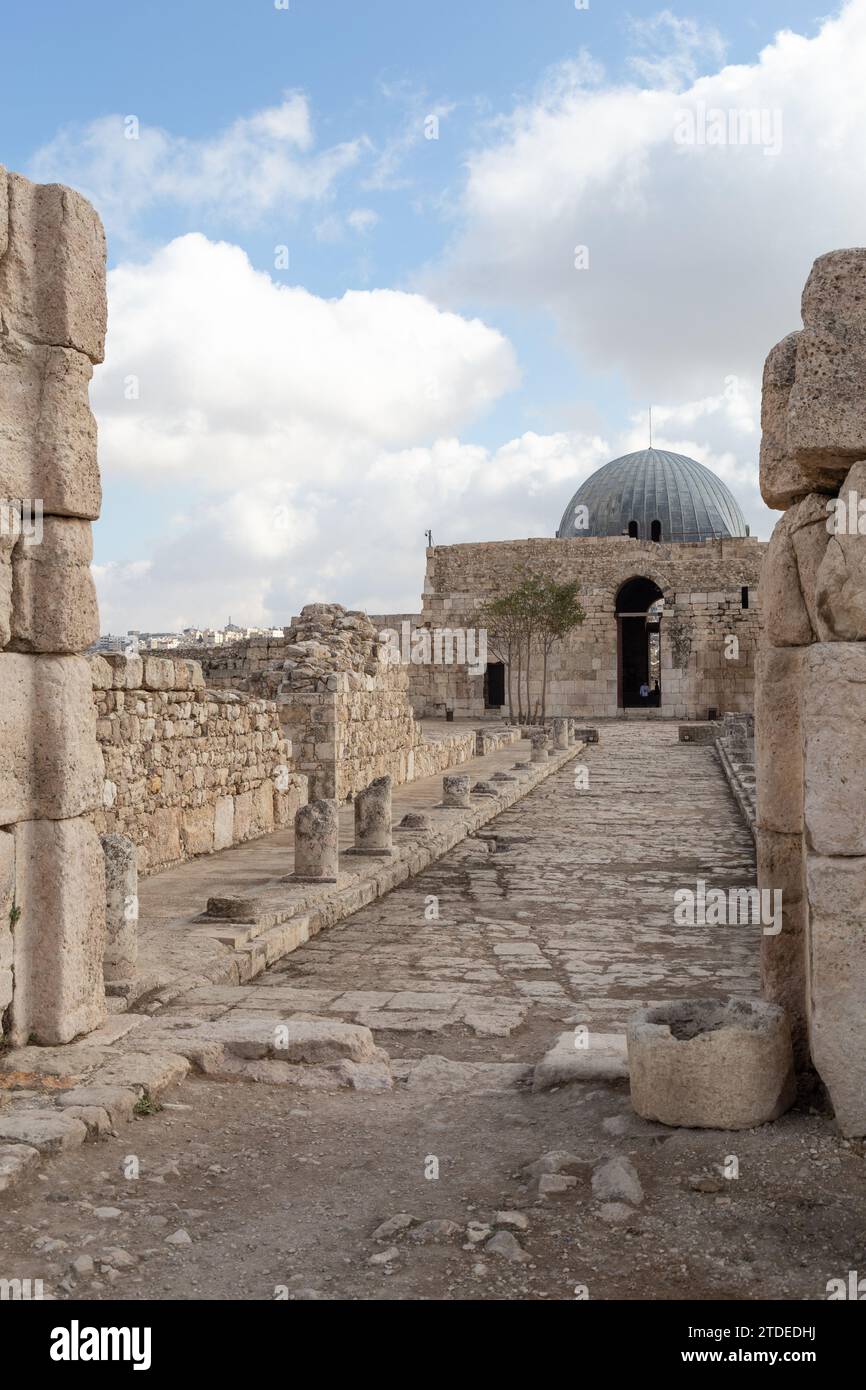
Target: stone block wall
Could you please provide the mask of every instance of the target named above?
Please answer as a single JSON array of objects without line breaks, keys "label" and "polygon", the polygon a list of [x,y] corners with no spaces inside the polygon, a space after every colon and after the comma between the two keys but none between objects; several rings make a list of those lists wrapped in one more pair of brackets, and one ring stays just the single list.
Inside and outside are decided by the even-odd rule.
[{"label": "stone block wall", "polygon": [[98,614],[91,573],[91,524],[100,514],[100,492],[95,425],[87,394],[94,364],[103,360],[106,321],[104,233],[94,209],[74,191],[58,185],[37,185],[0,167],[0,1038],[14,1042],[62,1043],[99,1025],[105,1016],[102,973],[105,903],[102,850],[91,818],[102,799],[102,760],[97,742],[88,663],[82,654],[98,634]]},{"label": "stone block wall", "polygon": [[763,940],[763,978],[766,997],[785,1006],[792,1017],[801,1065],[810,1057],[829,1091],[841,1127],[847,1135],[866,1134],[866,766],[866,513],[859,502],[866,497],[866,248],[835,252],[816,260],[802,296],[803,329],[786,337],[768,356],[764,376],[761,488],[767,505],[786,509],[771,538],[762,586],[765,630],[758,666],[756,728],[759,886],[783,891],[783,931]]},{"label": "stone block wall", "polygon": [[307,800],[307,781],[292,768],[292,745],[286,741],[275,702],[229,692],[206,690],[200,664],[191,660],[114,655],[89,657],[98,738],[104,761],[103,803],[93,819],[99,833],[118,833],[129,837],[138,848],[140,872],[151,872],[189,858],[226,848],[291,824],[296,809]]},{"label": "stone block wall", "polygon": [[346,801],[376,778],[388,774],[398,785],[415,777],[414,756],[423,739],[408,699],[408,673],[405,667],[385,662],[376,629],[365,613],[349,611],[337,604],[309,604],[286,629],[283,642],[254,641],[238,643],[209,655],[203,662],[207,683],[264,697],[277,703],[282,729],[293,745],[296,770],[309,778],[311,798],[328,797]]},{"label": "stone block wall", "polygon": [[[483,604],[517,587],[523,567],[559,582],[578,580],[586,621],[553,650],[548,669],[547,716],[614,717],[619,713],[616,596],[625,581],[640,575],[659,585],[666,603],[661,624],[662,708],[640,713],[673,718],[706,718],[709,709],[735,712],[753,709],[754,662],[761,622],[757,588],[766,545],[750,537],[700,543],[661,544],[618,538],[533,539],[436,547],[428,551],[422,614],[414,623],[436,629],[478,629]],[[466,665],[409,665],[410,695],[417,716],[443,715],[449,706],[457,719],[506,714],[507,710],[485,711],[483,676],[473,675]],[[541,703],[540,660],[531,686],[531,701]],[[736,637],[739,651],[734,659],[726,655],[729,637]],[[376,620],[399,630],[401,614]],[[685,639],[675,648],[670,638],[676,623]],[[488,643],[488,661],[499,659],[492,643]],[[748,608],[743,603],[743,590],[748,590]]]}]

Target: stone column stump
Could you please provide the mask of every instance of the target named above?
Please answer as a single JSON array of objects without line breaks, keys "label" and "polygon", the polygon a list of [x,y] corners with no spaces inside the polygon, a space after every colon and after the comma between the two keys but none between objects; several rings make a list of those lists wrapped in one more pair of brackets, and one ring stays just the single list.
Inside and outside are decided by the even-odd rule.
[{"label": "stone column stump", "polygon": [[295,817],[295,867],[292,879],[297,882],[314,883],[337,883],[339,872],[339,822],[337,802],[330,799],[321,799],[310,802],[298,810]]},{"label": "stone column stump", "polygon": [[389,857],[393,854],[392,839],[392,779],[387,775],[376,779],[356,796],[354,804],[354,820],[355,844],[350,853],[375,857]]}]

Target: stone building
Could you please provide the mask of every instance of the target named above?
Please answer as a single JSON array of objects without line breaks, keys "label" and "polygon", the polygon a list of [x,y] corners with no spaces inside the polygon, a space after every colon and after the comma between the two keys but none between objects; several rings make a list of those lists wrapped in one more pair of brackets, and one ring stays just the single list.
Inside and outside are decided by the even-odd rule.
[{"label": "stone building", "polygon": [[[442,546],[429,548],[421,614],[410,621],[435,632],[473,632],[483,625],[483,604],[514,589],[526,571],[560,583],[578,581],[585,621],[551,651],[545,711],[549,716],[708,718],[715,712],[751,710],[754,690],[754,660],[760,623],[757,587],[766,544],[750,537],[738,504],[724,484],[701,464],[684,456],[649,448],[610,462],[585,481],[568,504],[555,537]],[[438,645],[444,659],[410,663],[410,694],[416,715],[470,717],[507,714],[510,674],[502,655],[489,640],[487,671],[478,675],[459,657],[458,642],[444,641]],[[529,687],[532,711],[541,702],[541,670],[538,662]],[[399,629],[408,622],[404,614],[378,617],[378,624]]]}]

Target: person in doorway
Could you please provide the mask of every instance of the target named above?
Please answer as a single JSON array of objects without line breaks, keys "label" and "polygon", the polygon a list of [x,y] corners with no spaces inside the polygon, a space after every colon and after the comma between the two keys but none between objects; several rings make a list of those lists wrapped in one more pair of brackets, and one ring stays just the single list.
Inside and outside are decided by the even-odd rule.
[{"label": "person in doorway", "polygon": [[650,688],[646,681],[640,685],[639,692],[641,700],[645,702],[647,701],[650,693]]}]

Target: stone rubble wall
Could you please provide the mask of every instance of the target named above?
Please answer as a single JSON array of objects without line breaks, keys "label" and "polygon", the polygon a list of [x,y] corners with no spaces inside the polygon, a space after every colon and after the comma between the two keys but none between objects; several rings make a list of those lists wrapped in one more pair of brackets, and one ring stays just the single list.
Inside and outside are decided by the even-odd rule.
[{"label": "stone rubble wall", "polygon": [[399,785],[416,777],[414,757],[423,740],[408,700],[408,674],[405,667],[384,662],[376,628],[364,613],[348,610],[337,604],[309,604],[285,630],[283,642],[254,639],[208,655],[203,664],[208,684],[243,691],[276,702],[283,731],[292,742],[296,770],[309,778],[311,798],[350,799],[377,777],[388,775]]},{"label": "stone rubble wall", "polygon": [[[802,1065],[810,1057],[828,1089],[841,1127],[847,1135],[866,1134],[866,644],[866,534],[866,516],[858,515],[858,501],[866,497],[866,248],[833,252],[815,261],[802,296],[803,329],[789,335],[769,353],[764,371],[760,485],[766,504],[785,511],[771,538],[762,584],[765,633],[758,664],[756,726],[759,886],[783,891],[783,933],[763,938],[763,980],[766,997],[788,1008]],[[833,517],[827,513],[838,497],[854,524],[847,532],[832,535]]]},{"label": "stone rubble wall", "polygon": [[[97,1027],[105,1017],[102,971],[105,907],[103,855],[91,818],[102,797],[102,761],[96,738],[88,665],[82,653],[98,637],[98,613],[91,571],[91,524],[99,515],[101,499],[95,424],[87,395],[94,364],[103,361],[106,320],[104,232],[96,212],[80,195],[59,185],[37,185],[0,167],[0,620],[0,1040],[58,1044]],[[10,521],[12,511],[29,522],[20,535]]]},{"label": "stone rubble wall", "polygon": [[97,721],[96,730],[104,761],[102,807],[92,818],[99,834],[125,834],[138,848],[140,873],[152,872],[198,855],[211,853],[291,825],[296,809],[307,801],[307,782],[292,767],[292,749],[283,732],[276,703],[239,694],[205,689],[201,666],[192,660],[114,655],[89,657]]},{"label": "stone rubble wall", "polygon": [[[586,621],[553,650],[548,667],[547,716],[614,717],[618,714],[616,598],[621,585],[637,575],[653,580],[663,592],[666,610],[661,624],[662,708],[640,712],[650,717],[706,718],[709,710],[750,712],[754,703],[754,663],[761,623],[757,589],[766,545],[750,537],[699,543],[656,544],[623,538],[534,539],[457,545],[428,549],[422,614],[413,624],[435,628],[478,629],[482,605],[516,587],[523,567],[560,582],[578,580]],[[449,706],[457,719],[485,717],[483,678],[455,665],[412,665],[410,669],[410,697],[417,716],[442,716]],[[674,652],[670,638],[673,621],[686,633],[688,652]],[[541,699],[541,661],[537,661],[530,694],[533,704]],[[736,660],[725,657],[726,638],[736,636],[740,648]],[[401,614],[376,619],[399,629]],[[488,661],[500,659],[492,642],[488,642]],[[749,607],[742,604],[742,589],[749,590]]]}]

